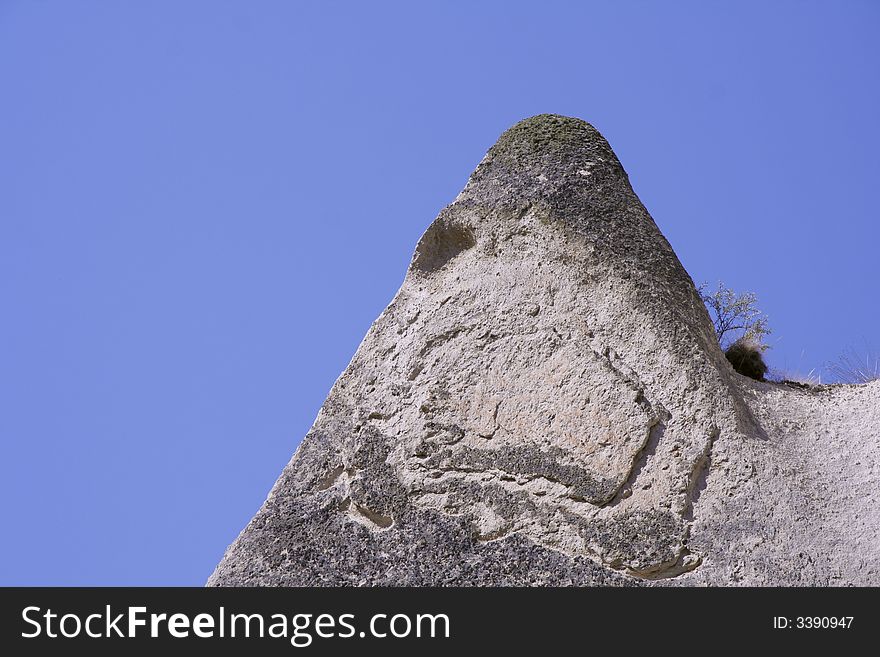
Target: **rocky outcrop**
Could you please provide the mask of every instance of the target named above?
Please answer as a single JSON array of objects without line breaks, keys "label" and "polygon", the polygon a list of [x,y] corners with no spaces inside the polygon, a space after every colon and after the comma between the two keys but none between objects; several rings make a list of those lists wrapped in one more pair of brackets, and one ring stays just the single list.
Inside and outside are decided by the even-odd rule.
[{"label": "rocky outcrop", "polygon": [[208,583],[218,585],[445,585],[778,584],[879,583],[880,547],[876,509],[878,385],[805,390],[752,382],[733,372],[717,345],[710,320],[688,274],[631,188],[626,174],[605,139],[585,121],[543,114],[515,125],[491,148],[455,201],[441,212],[419,241],[402,288],[370,329],[347,369],[335,383],[313,426],[252,521],[232,545]]}]

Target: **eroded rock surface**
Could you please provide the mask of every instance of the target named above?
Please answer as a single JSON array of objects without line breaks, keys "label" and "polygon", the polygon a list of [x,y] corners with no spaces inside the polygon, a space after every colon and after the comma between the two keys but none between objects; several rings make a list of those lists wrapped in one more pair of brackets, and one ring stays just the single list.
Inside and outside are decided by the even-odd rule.
[{"label": "eroded rock surface", "polygon": [[[371,328],[351,362],[332,389],[315,422],[258,513],[227,552],[208,583],[220,585],[333,584],[416,585],[839,583],[878,583],[877,513],[864,507],[876,498],[876,434],[862,436],[869,444],[859,468],[863,496],[825,493],[810,461],[809,429],[820,415],[844,451],[849,439],[845,426],[827,418],[826,408],[839,407],[846,390],[802,391],[749,382],[733,372],[717,346],[710,321],[692,281],[631,188],[626,174],[605,139],[585,121],[543,114],[515,125],[492,147],[456,200],[441,212],[420,240],[401,290]],[[864,427],[877,427],[878,386],[854,393]],[[849,509],[815,524],[815,510],[831,500]],[[838,532],[858,512],[864,525],[848,544]],[[830,564],[827,550],[854,550],[862,555]]]}]

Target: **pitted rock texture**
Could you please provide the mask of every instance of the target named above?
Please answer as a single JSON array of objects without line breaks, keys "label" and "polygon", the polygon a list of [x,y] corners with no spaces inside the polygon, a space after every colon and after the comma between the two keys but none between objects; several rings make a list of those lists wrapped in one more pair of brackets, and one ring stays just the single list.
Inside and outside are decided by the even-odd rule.
[{"label": "pitted rock texture", "polygon": [[[878,515],[865,499],[875,501],[878,387],[800,390],[749,382],[733,372],[717,345],[711,322],[688,274],[638,199],[610,146],[592,126],[577,119],[545,114],[517,123],[492,147],[455,201],[441,212],[419,242],[402,288],[371,328],[347,369],[337,380],[315,422],[258,513],[225,554],[209,585],[480,585],[777,584],[878,583]],[[809,438],[810,427],[825,426],[845,457],[853,440],[865,440],[858,472],[863,493],[850,495]],[[843,422],[855,416],[864,424],[864,433],[850,437]],[[827,413],[847,406],[854,406],[837,425]],[[819,514],[832,499],[841,512]],[[811,453],[822,462],[818,472],[810,463]],[[856,534],[849,523],[862,519]]]}]

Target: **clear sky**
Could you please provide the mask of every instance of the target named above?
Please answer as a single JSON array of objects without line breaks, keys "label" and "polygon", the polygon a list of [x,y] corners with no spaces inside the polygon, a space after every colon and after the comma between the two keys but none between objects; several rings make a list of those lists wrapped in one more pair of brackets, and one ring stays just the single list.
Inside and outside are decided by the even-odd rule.
[{"label": "clear sky", "polygon": [[771,322],[770,365],[807,372],[866,340],[879,348],[877,191],[880,161],[880,2],[783,2],[232,2],[177,0],[142,2],[3,0],[0,4],[0,313],[0,585],[200,585],[263,500],[371,323],[396,292],[418,238],[503,130],[528,115],[551,112],[583,117],[604,133],[627,170],[636,190],[696,282],[722,280],[734,289],[755,291]]}]

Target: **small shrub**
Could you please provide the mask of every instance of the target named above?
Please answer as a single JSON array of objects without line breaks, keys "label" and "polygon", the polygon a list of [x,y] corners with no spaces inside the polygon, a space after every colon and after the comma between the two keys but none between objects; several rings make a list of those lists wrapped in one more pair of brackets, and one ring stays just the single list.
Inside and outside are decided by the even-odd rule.
[{"label": "small shrub", "polygon": [[699,286],[698,291],[710,314],[718,341],[723,349],[740,338],[763,345],[764,338],[771,333],[766,315],[757,308],[757,296],[750,291],[739,295],[719,282],[715,291],[710,291],[706,282]]},{"label": "small shrub", "polygon": [[763,358],[763,352],[766,347],[758,342],[747,338],[740,338],[729,346],[725,351],[725,356],[737,372],[743,375],[759,381],[763,381],[768,368]]}]

